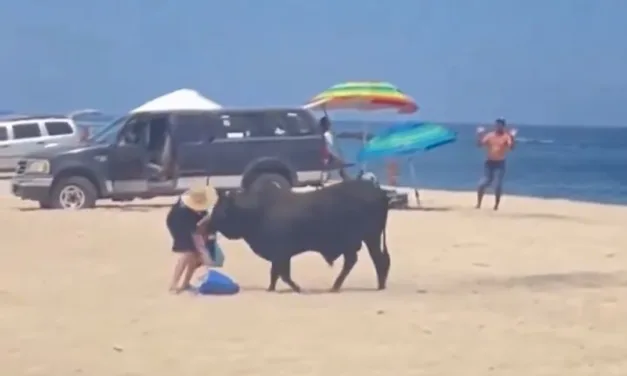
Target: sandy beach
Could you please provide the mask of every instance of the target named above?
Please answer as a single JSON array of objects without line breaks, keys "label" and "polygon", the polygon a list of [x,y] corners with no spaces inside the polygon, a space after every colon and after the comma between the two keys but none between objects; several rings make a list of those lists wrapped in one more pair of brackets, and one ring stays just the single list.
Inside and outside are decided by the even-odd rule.
[{"label": "sandy beach", "polygon": [[232,297],[171,296],[167,291],[173,259],[163,220],[170,198],[116,206],[106,203],[96,210],[72,212],[34,210],[35,206],[9,197],[3,192],[0,200],[2,243],[0,250],[0,367],[6,376],[222,375],[289,376],[350,375],[534,375],[624,375],[627,368],[627,232],[627,208],[541,199],[505,197],[500,213],[491,211],[492,196],[486,197],[486,210],[473,210],[474,194],[422,191],[426,211],[394,211],[387,226],[392,265],[388,291],[376,292],[373,266],[365,251],[340,295],[326,293],[342,263],[330,269],[318,255],[308,254],[293,259],[293,276],[310,294],[266,293],[270,267],[251,253],[242,242],[221,241],[227,256],[225,271],[241,284],[244,292]]}]

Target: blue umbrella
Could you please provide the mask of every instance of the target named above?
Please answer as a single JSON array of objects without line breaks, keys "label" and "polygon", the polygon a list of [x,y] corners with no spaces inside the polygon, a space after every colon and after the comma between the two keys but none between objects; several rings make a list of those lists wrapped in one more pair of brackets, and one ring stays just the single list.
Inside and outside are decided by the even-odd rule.
[{"label": "blue umbrella", "polygon": [[439,125],[431,123],[402,123],[385,129],[384,131],[376,135],[369,141],[364,146],[359,153],[357,159],[361,162],[392,157],[400,157],[430,150],[456,141],[457,133]]}]

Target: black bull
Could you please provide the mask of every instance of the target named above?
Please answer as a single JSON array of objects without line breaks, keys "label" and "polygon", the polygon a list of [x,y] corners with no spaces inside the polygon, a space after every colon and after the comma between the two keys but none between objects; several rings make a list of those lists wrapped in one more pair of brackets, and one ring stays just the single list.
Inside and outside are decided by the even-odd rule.
[{"label": "black bull", "polygon": [[368,181],[354,180],[339,183],[319,190],[305,193],[279,192],[273,191],[271,196],[242,192],[222,194],[210,214],[198,223],[202,231],[219,232],[229,239],[243,239],[256,254],[271,263],[269,291],[274,291],[279,277],[296,292],[301,292],[300,287],[291,279],[291,257],[307,251],[315,251],[321,254],[330,267],[339,256],[344,256],[344,264],[332,287],[332,291],[339,291],[346,278],[357,262],[357,254],[364,242],[376,269],[378,289],[385,289],[390,266],[390,258],[387,247],[385,233],[389,207],[388,198],[385,192]]}]

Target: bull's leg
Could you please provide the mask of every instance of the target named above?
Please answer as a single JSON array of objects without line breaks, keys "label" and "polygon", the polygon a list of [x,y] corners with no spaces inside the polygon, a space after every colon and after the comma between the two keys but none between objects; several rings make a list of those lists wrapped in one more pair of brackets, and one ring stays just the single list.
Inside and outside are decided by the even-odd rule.
[{"label": "bull's leg", "polygon": [[388,253],[384,253],[381,249],[380,239],[380,235],[376,235],[378,236],[369,237],[364,241],[367,247],[372,260],[374,265],[377,276],[378,285],[378,289],[381,290],[385,289],[390,267],[390,257]]},{"label": "bull's leg", "polygon": [[279,271],[280,269],[278,264],[275,260],[275,262],[272,262],[271,266],[270,275],[270,284],[267,290],[271,292],[276,290],[276,286],[279,276]]},{"label": "bull's leg", "polygon": [[287,259],[286,261],[282,261],[279,265],[280,266],[279,273],[281,278],[294,292],[299,293],[301,292],[301,288],[291,279],[291,259]]},{"label": "bull's leg", "polygon": [[333,292],[338,292],[341,288],[346,278],[355,265],[357,261],[357,251],[351,250],[343,253],[344,261],[342,269],[339,274],[334,283],[331,290]]}]

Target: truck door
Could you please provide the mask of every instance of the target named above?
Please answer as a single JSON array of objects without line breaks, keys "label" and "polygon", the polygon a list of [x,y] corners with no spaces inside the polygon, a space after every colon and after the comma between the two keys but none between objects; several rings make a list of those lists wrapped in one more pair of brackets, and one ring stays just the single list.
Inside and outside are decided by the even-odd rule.
[{"label": "truck door", "polygon": [[135,123],[124,127],[115,145],[113,145],[108,161],[109,163],[109,178],[111,181],[113,195],[132,195],[145,193],[148,189],[148,182],[147,165],[149,158],[149,154],[144,142],[142,131],[145,125]]},{"label": "truck door", "polygon": [[209,177],[209,181],[214,187],[226,189],[238,188],[242,185],[243,174],[247,166],[254,158],[253,134],[256,126],[256,113],[235,112],[233,113],[223,113],[213,118],[210,124],[212,132],[210,141],[204,151],[205,168]]},{"label": "truck door", "polygon": [[207,165],[208,162],[206,152],[208,144],[212,141],[210,122],[215,115],[204,112],[196,113],[178,114],[172,118],[172,131],[173,139],[176,150],[175,154],[177,167],[177,190],[184,190],[197,185],[208,184]]},{"label": "truck door", "polygon": [[174,130],[174,126],[172,123],[173,115],[162,115],[151,118],[148,128],[148,142],[146,143],[148,152],[148,195],[152,196],[171,195],[179,192],[177,185],[179,178],[179,162],[177,157],[179,148],[173,134]]}]

